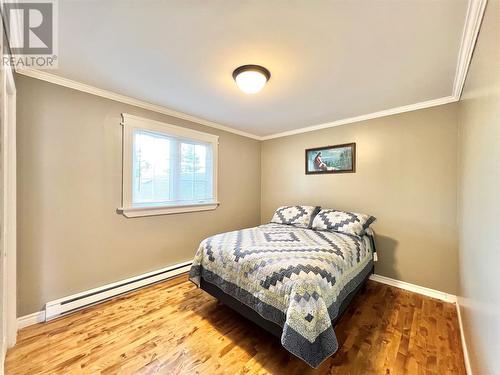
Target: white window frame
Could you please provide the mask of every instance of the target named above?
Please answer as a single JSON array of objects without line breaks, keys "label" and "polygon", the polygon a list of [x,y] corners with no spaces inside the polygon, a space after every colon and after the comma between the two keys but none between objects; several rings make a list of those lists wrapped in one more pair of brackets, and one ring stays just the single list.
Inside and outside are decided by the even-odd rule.
[{"label": "white window frame", "polygon": [[[135,217],[161,215],[191,212],[213,210],[217,208],[219,204],[217,197],[218,157],[218,149],[219,137],[215,135],[173,125],[128,114],[122,112],[123,140],[122,163],[123,169],[122,176],[122,207],[118,208],[118,211],[127,217]],[[212,144],[213,172],[213,180],[212,178],[214,199],[209,202],[181,205],[133,206],[132,198],[133,162],[133,134],[136,129],[161,133],[172,136],[210,143]]]}]

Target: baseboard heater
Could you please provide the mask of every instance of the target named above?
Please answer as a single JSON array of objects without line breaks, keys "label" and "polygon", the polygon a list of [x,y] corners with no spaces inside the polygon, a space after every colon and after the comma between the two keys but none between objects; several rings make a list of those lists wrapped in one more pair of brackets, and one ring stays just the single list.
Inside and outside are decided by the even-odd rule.
[{"label": "baseboard heater", "polygon": [[189,271],[192,262],[188,261],[134,277],[76,294],[72,295],[46,303],[45,308],[45,322],[65,315],[81,309],[110,299],[117,296],[151,284],[159,282],[183,273]]}]

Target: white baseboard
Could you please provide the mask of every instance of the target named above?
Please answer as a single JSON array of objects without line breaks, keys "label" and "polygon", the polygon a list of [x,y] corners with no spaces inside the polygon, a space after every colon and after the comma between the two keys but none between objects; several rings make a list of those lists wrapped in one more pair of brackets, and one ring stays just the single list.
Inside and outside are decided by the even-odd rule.
[{"label": "white baseboard", "polygon": [[45,306],[45,315],[46,321],[54,319],[92,305],[97,304],[123,294],[173,277],[189,271],[192,261],[189,261],[173,265],[137,276],[122,280],[89,290],[47,302]]},{"label": "white baseboard", "polygon": [[17,318],[17,324],[18,330],[34,324],[45,322],[45,311],[40,311],[21,317]]},{"label": "white baseboard", "polygon": [[[372,280],[403,289],[452,303],[456,303],[456,296],[443,292],[405,282],[379,275],[374,274],[369,277]],[[34,324],[40,323],[45,321],[45,311],[40,311],[19,318],[17,319],[18,325],[18,330]],[[129,279],[123,281],[131,280],[144,277],[146,275],[151,274],[149,273]],[[110,286],[106,285],[97,289],[105,289]],[[89,292],[82,292],[77,295],[88,293]],[[110,285],[116,284],[114,283]]]},{"label": "white baseboard", "polygon": [[461,313],[459,299],[457,299],[456,306],[457,310],[457,314],[459,326],[462,345],[463,352],[464,356],[465,367],[467,375],[473,375],[472,369],[471,367],[469,353],[466,341],[463,323]]},{"label": "white baseboard", "polygon": [[[66,311],[73,311],[80,307],[86,307],[91,305],[100,303],[115,297],[129,292],[179,275],[188,271],[192,261],[188,261],[157,270],[109,284],[93,289],[85,291],[53,301],[47,303],[48,309],[17,318],[17,322],[18,330],[34,324],[41,323],[66,313]],[[65,307],[60,309],[54,313],[54,306],[63,301],[71,301]],[[74,302],[71,300],[79,300]],[[49,311],[52,316],[49,316]]]},{"label": "white baseboard", "polygon": [[[389,285],[406,290],[451,303],[455,303],[457,309],[457,313],[464,355],[464,358],[467,375],[472,375],[467,346],[465,339],[463,326],[460,309],[456,296],[454,295],[428,288],[379,275],[374,274],[370,276],[371,280]],[[17,320],[18,330],[34,324],[45,322],[46,318],[45,311],[40,311],[18,318]],[[129,280],[136,280],[153,273],[149,273],[138,276],[125,280],[120,281],[122,282]],[[185,267],[180,268],[178,274],[185,272]],[[114,285],[115,283],[107,285],[96,289],[105,289],[110,285]],[[187,263],[181,263],[181,265],[188,264]],[[170,275],[170,277],[177,276],[175,275]],[[83,292],[80,295],[88,292]]]},{"label": "white baseboard", "polygon": [[457,299],[455,295],[450,294],[440,291],[424,287],[417,285],[375,274],[371,274],[370,279],[372,280],[406,290],[433,298],[439,299],[446,302],[452,303],[456,303]]}]

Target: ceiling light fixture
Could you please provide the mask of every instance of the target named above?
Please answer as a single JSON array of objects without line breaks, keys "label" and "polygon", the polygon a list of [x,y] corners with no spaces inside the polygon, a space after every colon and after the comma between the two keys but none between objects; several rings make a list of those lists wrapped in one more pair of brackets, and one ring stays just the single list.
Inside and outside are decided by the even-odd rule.
[{"label": "ceiling light fixture", "polygon": [[243,65],[234,70],[233,75],[232,75],[238,87],[244,92],[248,94],[253,94],[259,92],[265,85],[271,76],[269,70],[261,66],[257,65]]}]

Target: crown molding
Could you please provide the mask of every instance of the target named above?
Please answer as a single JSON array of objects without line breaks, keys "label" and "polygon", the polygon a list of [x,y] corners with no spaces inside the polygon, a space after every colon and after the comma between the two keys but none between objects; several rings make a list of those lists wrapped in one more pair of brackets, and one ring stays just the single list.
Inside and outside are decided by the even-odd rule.
[{"label": "crown molding", "polygon": [[387,116],[441,105],[459,101],[464,87],[468,70],[471,62],[472,56],[479,32],[482,19],[483,18],[487,0],[469,0],[467,8],[462,36],[454,81],[452,94],[449,96],[431,100],[385,110],[326,123],[301,128],[260,137],[262,141],[299,134],[328,128],[363,121]]},{"label": "crown molding", "polygon": [[385,110],[325,123],[273,134],[265,136],[260,136],[242,131],[223,125],[196,117],[161,106],[153,104],[140,100],[72,80],[39,70],[29,68],[25,68],[16,71],[16,73],[22,75],[91,94],[155,112],[186,120],[256,140],[262,141],[289,136],[333,127],[387,116],[441,105],[453,102],[460,100],[454,96],[450,96]]},{"label": "crown molding", "polygon": [[469,0],[465,20],[460,47],[452,95],[459,100],[465,84],[467,74],[479,32],[481,23],[484,15],[487,0]]},{"label": "crown molding", "polygon": [[486,5],[487,0],[469,0],[464,25],[454,81],[451,95],[444,97],[357,116],[291,130],[263,136],[259,136],[208,120],[170,109],[166,107],[150,103],[134,98],[61,77],[44,71],[29,68],[15,71],[16,73],[95,95],[177,118],[189,121],[256,140],[262,141],[299,134],[362,121],[413,111],[459,101],[466,79],[474,48],[479,32]]},{"label": "crown molding", "polygon": [[389,109],[358,116],[348,118],[326,123],[301,128],[261,137],[262,141],[279,138],[304,133],[344,125],[368,120],[417,110],[441,105],[458,101],[454,96],[449,96],[445,97],[404,106]]},{"label": "crown molding", "polygon": [[242,136],[261,141],[261,137],[253,134],[235,129],[221,124],[197,117],[181,112],[175,111],[166,107],[154,104],[124,95],[92,86],[40,70],[29,68],[25,68],[16,70],[16,73],[22,75],[80,91],[133,106],[185,120]]}]

